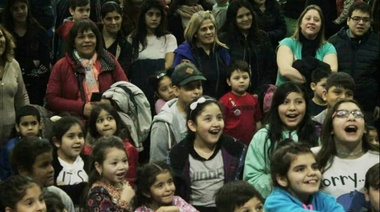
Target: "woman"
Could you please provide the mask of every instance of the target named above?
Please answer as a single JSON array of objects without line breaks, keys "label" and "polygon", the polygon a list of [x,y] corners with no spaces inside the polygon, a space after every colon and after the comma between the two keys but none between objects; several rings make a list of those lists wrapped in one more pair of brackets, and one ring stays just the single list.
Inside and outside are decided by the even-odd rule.
[{"label": "woman", "polygon": [[274,48],[278,46],[279,41],[286,37],[286,29],[287,31],[285,20],[280,8],[278,1],[274,0],[250,0],[251,4],[256,15],[259,28],[267,32]]},{"label": "woman", "polygon": [[14,127],[15,121],[15,110],[27,104],[29,104],[29,100],[22,76],[20,67],[18,63],[13,56],[14,52],[15,44],[11,35],[0,23],[0,146],[2,147],[9,138],[11,132]]},{"label": "woman", "polygon": [[244,60],[250,65],[251,73],[251,82],[249,92],[259,94],[259,89],[261,89],[267,84],[273,84],[275,83],[277,68],[275,62],[275,54],[268,36],[265,32],[259,29],[257,25],[257,19],[253,10],[248,1],[244,0],[238,0],[230,3],[227,12],[226,21],[222,29],[222,33],[218,38],[229,47],[229,53],[232,60]]},{"label": "woman", "polygon": [[338,68],[337,55],[334,46],[326,41],[324,35],[324,26],[325,24],[320,7],[311,4],[310,6],[306,7],[297,21],[297,27],[293,35],[293,36],[283,39],[280,43],[277,52],[277,59],[278,71],[276,85],[280,85],[286,81],[291,81],[299,83],[305,83],[308,73],[301,73],[302,70],[298,70],[293,67],[293,62],[297,60],[308,58],[309,59],[316,59],[325,63],[329,64],[332,71],[336,72]]},{"label": "woman", "polygon": [[316,146],[318,143],[318,138],[316,133],[316,129],[313,122],[307,112],[307,108],[308,101],[303,87],[292,82],[286,82],[277,88],[273,95],[273,97],[268,116],[264,127],[257,131],[253,137],[248,148],[245,162],[243,179],[247,181],[257,189],[265,199],[268,196],[272,189],[272,180],[270,174],[270,158],[276,149],[279,142],[289,138],[295,142],[305,142],[312,146]]},{"label": "woman", "polygon": [[[128,36],[128,40],[131,44],[132,48],[132,55],[133,61],[128,76],[131,82],[143,90],[152,106],[154,105],[154,91],[151,86],[148,85],[147,79],[157,71],[162,70],[167,70],[172,67],[174,58],[174,51],[177,47],[176,38],[166,30],[165,24],[166,22],[166,14],[164,10],[164,4],[156,0],[146,0],[141,8],[136,29]],[[155,111],[153,107],[151,111]]]},{"label": "woman", "polygon": [[314,153],[317,153],[317,160],[323,175],[322,184],[323,191],[332,195],[343,205],[346,211],[360,211],[365,201],[363,191],[365,175],[368,169],[380,161],[379,152],[379,146],[374,145],[368,141],[366,126],[363,113],[358,103],[355,100],[343,99],[335,103],[327,112],[321,134],[321,147],[317,147],[312,149]]},{"label": "woman", "polygon": [[104,43],[103,43],[106,50],[113,54],[120,64],[123,69],[126,74],[128,71],[130,60],[128,53],[130,46],[125,38],[124,34],[121,29],[122,23],[122,10],[119,4],[113,1],[108,1],[102,5],[101,14],[103,24],[101,28]]},{"label": "woman", "polygon": [[83,20],[75,22],[70,32],[66,45],[66,56],[62,58],[54,65],[49,81],[46,94],[47,103],[50,109],[56,112],[68,112],[75,113],[83,118],[88,118],[93,107],[100,102],[100,99],[93,99],[98,93],[102,93],[108,89],[114,83],[120,81],[127,81],[127,77],[120,65],[114,57],[104,49],[100,31],[92,21],[88,20]]},{"label": "woman", "polygon": [[7,1],[3,13],[3,24],[6,29],[11,32],[16,42],[15,59],[20,62],[20,65],[24,81],[29,97],[31,104],[43,105],[48,80],[50,72],[50,43],[47,31],[32,17],[30,6],[28,0],[16,0],[14,1]]},{"label": "woman", "polygon": [[227,66],[230,65],[231,61],[227,46],[219,41],[217,36],[215,19],[210,11],[199,11],[193,15],[185,30],[184,35],[186,41],[175,50],[174,66],[175,66],[182,62],[191,62],[201,71],[208,81],[203,84],[203,94],[208,95],[217,99],[218,99],[227,92],[226,73]]}]

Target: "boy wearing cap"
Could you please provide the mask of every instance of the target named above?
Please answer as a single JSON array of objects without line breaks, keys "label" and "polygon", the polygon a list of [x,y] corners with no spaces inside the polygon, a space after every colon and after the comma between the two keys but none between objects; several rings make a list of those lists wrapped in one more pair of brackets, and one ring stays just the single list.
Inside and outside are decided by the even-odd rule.
[{"label": "boy wearing cap", "polygon": [[161,110],[161,112],[154,117],[151,130],[151,134],[150,161],[166,161],[169,152],[171,148],[182,140],[187,135],[186,118],[186,108],[190,102],[203,94],[202,81],[206,80],[202,73],[193,65],[189,63],[181,63],[175,67],[171,77],[172,79],[173,89],[177,98],[171,100],[166,103]]}]

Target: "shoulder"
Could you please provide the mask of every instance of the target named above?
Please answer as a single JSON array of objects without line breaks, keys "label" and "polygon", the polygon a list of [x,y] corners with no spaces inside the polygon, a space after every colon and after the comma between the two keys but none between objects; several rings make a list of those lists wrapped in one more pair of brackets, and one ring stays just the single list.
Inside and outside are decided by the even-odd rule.
[{"label": "shoulder", "polygon": [[236,139],[230,136],[226,135],[222,135],[222,136],[220,139],[222,143],[221,142],[222,148],[223,148],[232,155],[238,156],[239,155],[243,152],[246,148],[245,144],[244,144],[240,142]]},{"label": "shoulder", "polygon": [[288,46],[292,45],[296,45],[298,42],[299,44],[298,40],[294,39],[296,38],[291,37],[287,37],[280,41],[279,45],[288,45]]}]

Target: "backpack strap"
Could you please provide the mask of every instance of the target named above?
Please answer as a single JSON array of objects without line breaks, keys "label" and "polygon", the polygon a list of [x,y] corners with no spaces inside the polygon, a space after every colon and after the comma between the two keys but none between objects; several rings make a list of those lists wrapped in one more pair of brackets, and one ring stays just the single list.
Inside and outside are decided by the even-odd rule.
[{"label": "backpack strap", "polygon": [[138,115],[137,107],[137,103],[134,97],[134,95],[132,91],[126,86],[120,85],[115,86],[122,89],[129,95],[130,102],[131,100],[134,106],[135,104],[135,110],[137,111],[134,111],[136,115],[137,113]]},{"label": "backpack strap", "polygon": [[171,132],[169,126],[167,122],[165,122],[165,125],[167,129],[168,133],[168,150],[170,151],[172,147],[173,144],[172,143]]}]

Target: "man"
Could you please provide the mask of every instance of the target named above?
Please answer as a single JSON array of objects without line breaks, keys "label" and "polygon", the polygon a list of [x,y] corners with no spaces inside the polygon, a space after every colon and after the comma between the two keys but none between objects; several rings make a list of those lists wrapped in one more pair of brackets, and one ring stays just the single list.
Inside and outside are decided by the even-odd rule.
[{"label": "man", "polygon": [[329,40],[336,48],[338,56],[338,72],[345,72],[351,75],[355,82],[356,88],[354,96],[356,100],[360,103],[363,108],[367,124],[373,125],[374,121],[378,119],[380,110],[379,106],[380,86],[380,49],[379,38],[378,34],[374,32],[370,29],[371,25],[371,9],[369,5],[363,2],[356,2],[349,9],[347,21],[347,26],[342,28],[339,32],[332,36]]}]

